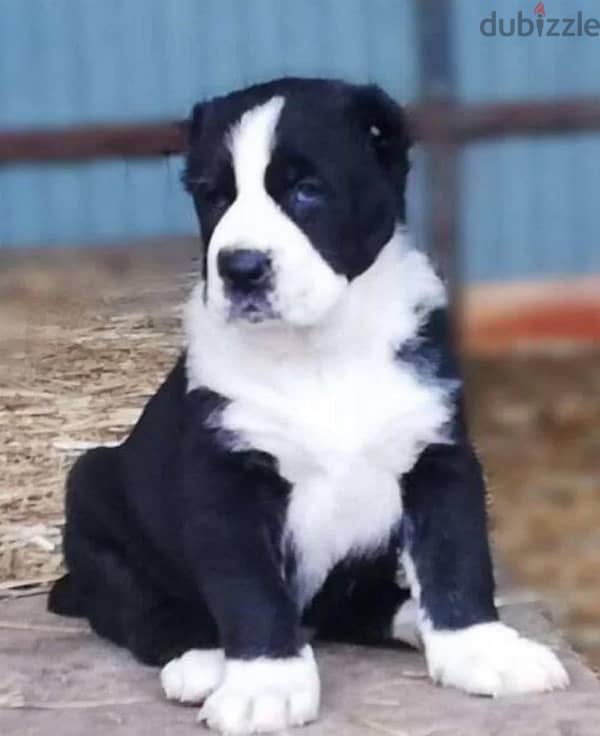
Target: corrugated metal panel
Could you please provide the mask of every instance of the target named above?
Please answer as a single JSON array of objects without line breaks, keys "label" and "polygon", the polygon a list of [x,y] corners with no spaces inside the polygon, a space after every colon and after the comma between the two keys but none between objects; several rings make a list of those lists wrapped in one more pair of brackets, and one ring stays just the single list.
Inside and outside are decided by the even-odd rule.
[{"label": "corrugated metal panel", "polygon": [[[88,0],[0,0],[0,127],[176,117],[186,114],[194,101],[248,83],[284,74],[339,76],[358,81],[375,80],[402,101],[412,100],[417,93],[412,0]],[[475,146],[464,155],[464,238],[467,273],[471,279],[577,273],[600,269],[600,210],[591,203],[600,188],[600,142],[591,135],[576,139],[510,142]],[[95,242],[128,237],[194,231],[193,217],[178,184],[179,160],[128,162],[0,169],[0,245]],[[574,94],[598,94],[600,86],[600,38],[490,38],[480,35],[480,22],[493,11],[507,19],[521,11],[533,19],[533,1],[503,0],[492,5],[454,0],[458,90],[466,100],[519,99]],[[581,10],[586,17],[600,16],[597,0],[548,0],[547,15],[567,17]]]},{"label": "corrugated metal panel", "polygon": [[[0,127],[41,126],[87,122],[184,117],[195,101],[259,80],[286,74],[340,76],[361,81],[375,79],[401,98],[409,96],[415,76],[410,40],[410,3],[393,0],[252,0],[29,0],[0,0]],[[190,206],[180,189],[177,176],[182,164],[177,159],[166,161],[98,163],[0,169],[0,245],[79,243],[136,236],[191,232],[195,229]]]},{"label": "corrugated metal panel", "polygon": [[492,144],[479,144],[468,149],[463,156],[464,208],[463,222],[464,262],[468,280],[479,280],[546,277],[600,272],[600,214],[597,203],[600,190],[600,146],[597,136],[584,135],[572,138],[551,140],[543,138],[534,142],[521,140]]},{"label": "corrugated metal panel", "polygon": [[[468,280],[523,278],[600,272],[600,208],[596,205],[600,191],[600,135],[582,135],[563,138],[524,139],[474,145],[468,148],[463,157],[464,207],[463,226],[464,260]],[[457,0],[454,26],[461,97],[470,101],[491,101],[532,98],[537,99],[600,94],[600,37],[484,37],[479,31],[480,22],[496,10],[498,18],[515,18],[520,10],[524,17],[533,19],[534,1],[510,0],[486,4]],[[595,0],[549,0],[545,4],[547,17],[569,18],[582,11],[584,18],[600,18],[600,4]]]}]

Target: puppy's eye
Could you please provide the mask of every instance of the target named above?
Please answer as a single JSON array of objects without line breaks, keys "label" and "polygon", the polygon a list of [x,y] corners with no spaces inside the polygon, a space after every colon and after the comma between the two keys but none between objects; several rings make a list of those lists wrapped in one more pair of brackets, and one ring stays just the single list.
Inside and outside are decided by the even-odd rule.
[{"label": "puppy's eye", "polygon": [[297,182],[292,189],[292,196],[295,203],[299,205],[310,205],[315,204],[321,201],[325,194],[324,188],[321,182],[315,177],[307,177]]},{"label": "puppy's eye", "polygon": [[223,209],[229,206],[231,200],[228,194],[224,191],[216,187],[205,187],[201,193],[201,195],[205,202],[216,209]]},{"label": "puppy's eye", "polygon": [[224,209],[230,205],[233,199],[226,186],[216,184],[211,180],[204,178],[187,178],[184,176],[184,183],[186,188],[202,205],[206,205],[215,209]]}]

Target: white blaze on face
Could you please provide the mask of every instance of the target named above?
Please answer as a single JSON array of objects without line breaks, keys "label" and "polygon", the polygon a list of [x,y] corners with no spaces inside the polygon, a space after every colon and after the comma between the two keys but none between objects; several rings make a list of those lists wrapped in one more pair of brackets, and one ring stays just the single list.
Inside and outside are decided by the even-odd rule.
[{"label": "white blaze on face", "polygon": [[244,113],[240,120],[229,132],[229,147],[232,157],[235,178],[238,195],[250,195],[254,192],[264,193],[264,176],[271,157],[275,141],[275,130],[285,102],[282,96],[272,98],[267,102]]},{"label": "white blaze on face", "polygon": [[293,325],[306,326],[319,322],[337,301],[348,282],[346,278],[335,273],[315,249],[308,238],[268,194],[265,187],[265,174],[270,161],[276,138],[275,130],[285,102],[283,97],[277,96],[246,112],[228,134],[236,185],[237,197],[218,223],[208,244],[207,302],[209,310],[220,319],[226,319],[229,312],[228,298],[217,270],[217,256],[220,251],[240,248],[257,250],[270,254],[273,268],[273,290],[268,297],[273,311],[284,321]]}]

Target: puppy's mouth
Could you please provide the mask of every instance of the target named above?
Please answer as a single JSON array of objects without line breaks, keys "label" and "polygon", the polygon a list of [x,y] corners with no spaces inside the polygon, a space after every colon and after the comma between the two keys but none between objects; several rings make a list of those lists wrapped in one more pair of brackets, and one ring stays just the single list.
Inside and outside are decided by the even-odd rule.
[{"label": "puppy's mouth", "polygon": [[253,295],[232,295],[229,300],[228,321],[235,321],[246,322],[252,324],[259,324],[276,320],[280,317],[273,307],[266,295],[255,296]]}]

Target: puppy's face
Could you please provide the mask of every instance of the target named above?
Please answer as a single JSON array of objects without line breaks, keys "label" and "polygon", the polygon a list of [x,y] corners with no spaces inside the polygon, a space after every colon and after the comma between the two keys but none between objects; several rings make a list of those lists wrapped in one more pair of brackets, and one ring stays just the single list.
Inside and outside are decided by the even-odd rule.
[{"label": "puppy's face", "polygon": [[342,296],[350,281],[368,268],[392,235],[396,223],[404,219],[404,193],[408,143],[402,110],[379,89],[322,80],[285,79],[246,89],[195,107],[190,124],[190,141],[184,183],[193,197],[205,245],[204,266],[206,306],[218,319],[262,323],[278,320],[296,326],[311,326],[322,320]]}]

